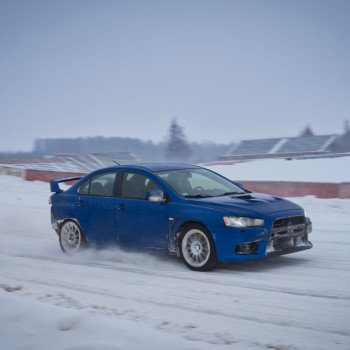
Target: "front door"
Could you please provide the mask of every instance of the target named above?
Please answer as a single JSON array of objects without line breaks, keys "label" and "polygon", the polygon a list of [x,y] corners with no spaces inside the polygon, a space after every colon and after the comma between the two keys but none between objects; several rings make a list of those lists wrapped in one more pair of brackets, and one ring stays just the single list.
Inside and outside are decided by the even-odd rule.
[{"label": "front door", "polygon": [[156,189],[160,187],[153,181],[144,175],[133,172],[124,172],[122,180],[121,197],[116,198],[117,222],[117,230],[118,240],[121,245],[144,248],[157,249],[168,249],[169,226],[169,222],[166,202],[155,202],[146,200],[146,194],[149,190]]}]

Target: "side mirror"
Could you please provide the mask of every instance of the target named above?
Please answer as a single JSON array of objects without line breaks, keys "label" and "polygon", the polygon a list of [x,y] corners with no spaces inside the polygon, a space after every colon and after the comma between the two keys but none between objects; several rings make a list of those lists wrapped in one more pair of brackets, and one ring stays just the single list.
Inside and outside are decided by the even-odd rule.
[{"label": "side mirror", "polygon": [[159,202],[164,202],[165,200],[164,192],[163,191],[159,189],[154,189],[156,190],[151,190],[146,193],[146,199],[150,201]]}]

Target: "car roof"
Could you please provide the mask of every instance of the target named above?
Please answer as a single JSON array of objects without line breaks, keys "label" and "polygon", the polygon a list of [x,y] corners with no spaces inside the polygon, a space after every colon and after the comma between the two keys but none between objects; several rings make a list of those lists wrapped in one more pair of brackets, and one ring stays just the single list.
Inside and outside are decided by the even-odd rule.
[{"label": "car roof", "polygon": [[201,168],[198,166],[189,164],[175,163],[139,163],[135,164],[131,164],[127,165],[125,164],[118,166],[114,166],[106,169],[114,170],[123,169],[127,168],[136,170],[138,169],[143,170],[147,170],[153,172],[168,170],[177,170],[182,169],[197,168]]}]

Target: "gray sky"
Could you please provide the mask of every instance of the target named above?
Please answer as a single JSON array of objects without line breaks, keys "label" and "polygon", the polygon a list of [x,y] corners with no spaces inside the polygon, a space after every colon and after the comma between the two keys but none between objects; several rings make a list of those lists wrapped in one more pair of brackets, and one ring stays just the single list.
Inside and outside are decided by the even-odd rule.
[{"label": "gray sky", "polygon": [[31,151],[35,138],[103,136],[135,137],[158,142],[166,137],[171,120],[175,115],[190,141],[210,140],[220,144],[244,139],[289,136],[297,136],[309,123],[316,134],[341,133],[345,119],[350,119],[350,1],[346,0],[159,0],[97,1],[65,0],[0,0],[0,151],[15,150]]}]

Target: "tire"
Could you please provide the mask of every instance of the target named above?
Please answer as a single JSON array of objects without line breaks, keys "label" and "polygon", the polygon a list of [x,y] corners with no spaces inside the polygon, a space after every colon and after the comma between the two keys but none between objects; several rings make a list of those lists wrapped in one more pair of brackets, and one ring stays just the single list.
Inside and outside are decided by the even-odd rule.
[{"label": "tire", "polygon": [[216,266],[217,262],[216,249],[215,244],[211,235],[205,228],[199,225],[192,225],[185,228],[181,234],[180,243],[179,247],[181,256],[186,266],[192,270],[197,271],[207,271],[212,269]]},{"label": "tire", "polygon": [[60,246],[63,252],[67,253],[72,254],[86,246],[87,242],[84,236],[80,227],[74,220],[69,220],[64,222],[59,231],[59,240]]}]

